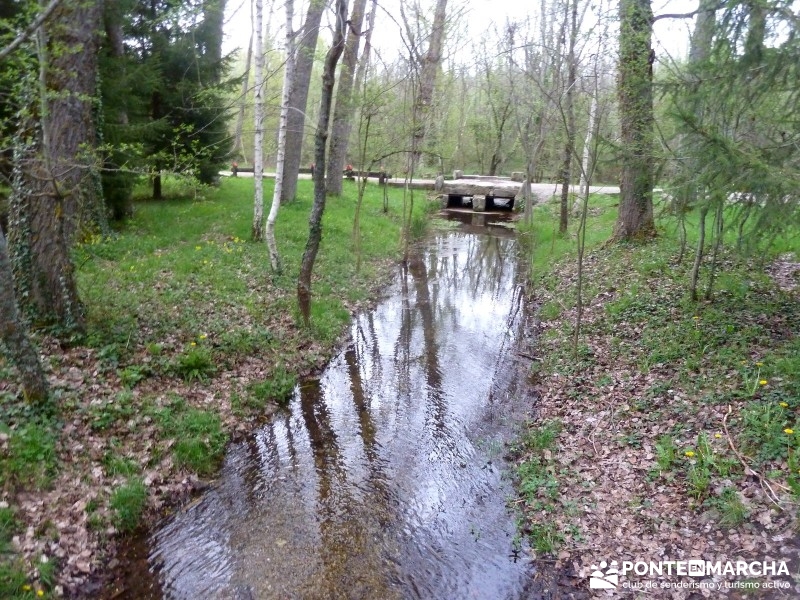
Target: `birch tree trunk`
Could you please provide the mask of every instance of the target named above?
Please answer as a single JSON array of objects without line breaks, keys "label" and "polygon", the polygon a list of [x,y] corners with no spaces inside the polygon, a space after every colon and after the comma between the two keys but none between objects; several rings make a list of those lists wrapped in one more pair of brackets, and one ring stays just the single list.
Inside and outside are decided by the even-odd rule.
[{"label": "birch tree trunk", "polygon": [[275,224],[281,200],[283,186],[285,155],[287,140],[287,124],[290,93],[294,76],[295,55],[294,42],[294,35],[292,27],[294,8],[293,0],[286,0],[285,4],[286,16],[286,54],[280,118],[276,163],[276,177],[272,202],[266,225],[266,235],[272,270],[276,273],[280,272],[280,262],[275,235]]},{"label": "birch tree trunk", "polygon": [[255,72],[254,125],[254,215],[251,236],[254,241],[263,241],[264,232],[263,205],[263,136],[264,114],[264,64],[263,41],[263,0],[255,0]]},{"label": "birch tree trunk", "polygon": [[2,227],[0,225],[0,339],[8,352],[12,363],[16,366],[21,378],[24,396],[27,402],[36,404],[46,399],[48,394],[48,385],[37,352],[29,340],[23,320],[17,309],[11,267],[6,240]]},{"label": "birch tree trunk", "polygon": [[[292,88],[290,93],[289,112],[287,122],[287,140],[284,163],[281,202],[291,202],[296,196],[297,182],[302,154],[302,147],[305,136],[305,114],[309,88],[321,19],[326,5],[326,0],[310,0],[304,23],[296,47],[296,61]],[[324,164],[317,163],[317,170],[324,171]]]},{"label": "birch tree trunk", "polygon": [[[343,50],[347,13],[347,0],[335,0],[336,21],[332,45],[326,56],[323,71],[319,116],[315,138],[315,160],[317,165],[325,165],[328,130],[335,79],[335,69]],[[323,168],[317,168],[314,173],[314,200],[309,221],[309,235],[302,260],[297,289],[299,307],[307,326],[310,319],[311,285],[311,277],[322,234],[322,219],[326,198],[325,174]]]},{"label": "birch tree trunk", "polygon": [[331,133],[327,171],[327,184],[328,194],[341,195],[343,178],[342,174],[345,164],[354,111],[353,98],[353,86],[364,15],[367,0],[355,0],[351,14],[347,37],[340,68],[340,72],[333,118],[331,128]]}]

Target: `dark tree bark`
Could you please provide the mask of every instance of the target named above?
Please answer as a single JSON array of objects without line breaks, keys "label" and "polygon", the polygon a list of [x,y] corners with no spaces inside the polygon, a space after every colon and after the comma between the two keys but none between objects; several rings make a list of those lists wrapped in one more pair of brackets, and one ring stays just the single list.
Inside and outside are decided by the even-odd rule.
[{"label": "dark tree bark", "polygon": [[578,0],[572,0],[571,6],[570,35],[567,60],[568,76],[564,110],[565,114],[566,136],[561,172],[561,182],[562,186],[560,202],[560,214],[559,233],[565,234],[568,227],[569,195],[569,189],[572,177],[572,162],[575,149],[576,130],[574,108],[574,89],[577,78],[577,62],[575,54],[578,32]]},{"label": "dark tree bark", "polygon": [[48,394],[48,384],[41,366],[38,354],[29,339],[25,325],[17,309],[11,267],[6,240],[2,227],[0,227],[0,339],[8,352],[12,363],[16,366],[21,378],[24,396],[27,402],[39,403],[46,399]]},{"label": "dark tree bark", "polygon": [[44,29],[47,45],[43,76],[44,90],[42,122],[46,143],[41,149],[48,155],[50,182],[39,182],[52,193],[60,194],[63,200],[64,230],[69,245],[82,227],[106,229],[107,225],[102,196],[97,159],[93,152],[97,144],[95,110],[99,45],[99,36],[102,25],[102,1],[85,0],[81,2],[61,2]]},{"label": "dark tree bark", "polygon": [[96,125],[94,115],[98,50],[102,11],[100,1],[59,3],[46,27],[40,28],[38,39],[40,68],[38,126],[34,125],[30,111],[23,111],[17,141],[13,183],[11,240],[16,283],[26,306],[39,322],[57,325],[64,333],[84,330],[83,308],[78,295],[69,250],[77,234],[86,229],[106,228],[106,222],[96,158],[93,151],[96,145]]},{"label": "dark tree bark", "polygon": [[646,238],[654,234],[654,223],[652,199],[654,150],[653,133],[654,128],[652,66],[655,54],[651,48],[652,22],[652,12],[649,0],[620,0],[620,51],[618,91],[621,127],[622,157],[621,192],[618,218],[615,225],[614,240],[630,240]]},{"label": "dark tree bark", "polygon": [[342,173],[345,166],[349,140],[354,113],[353,96],[353,86],[364,15],[367,0],[355,0],[350,18],[346,42],[342,58],[329,146],[329,157],[327,169],[327,184],[328,194],[341,195],[343,178]]},{"label": "dark tree bark", "polygon": [[[297,46],[294,80],[290,96],[289,109],[287,120],[287,140],[283,176],[282,203],[294,200],[297,188],[297,182],[302,154],[302,147],[305,134],[305,114],[311,75],[321,19],[326,5],[326,0],[311,0]],[[324,171],[324,164],[317,163],[317,170]]]},{"label": "dark tree bark", "polygon": [[[336,22],[332,45],[326,56],[323,71],[319,116],[315,138],[315,161],[317,165],[325,165],[328,130],[335,79],[335,69],[344,47],[344,31],[346,26],[347,10],[347,0],[335,0]],[[297,290],[299,306],[306,326],[310,321],[311,278],[316,257],[322,237],[322,217],[324,212],[326,197],[325,175],[324,169],[320,168],[314,171],[314,201],[309,221],[309,235],[302,260]]]}]

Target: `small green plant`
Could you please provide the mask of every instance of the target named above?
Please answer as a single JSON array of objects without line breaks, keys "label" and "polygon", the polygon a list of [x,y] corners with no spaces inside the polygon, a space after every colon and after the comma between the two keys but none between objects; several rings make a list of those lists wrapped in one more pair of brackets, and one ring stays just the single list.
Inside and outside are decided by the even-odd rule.
[{"label": "small green plant", "polygon": [[210,350],[201,346],[193,345],[177,357],[174,368],[178,375],[188,382],[196,380],[201,381],[206,381],[216,370],[211,354]]},{"label": "small green plant", "polygon": [[0,432],[8,434],[7,450],[0,453],[0,484],[24,485],[29,489],[41,489],[47,487],[55,474],[56,470],[55,436],[49,427],[34,423],[28,423],[12,430],[0,423]]},{"label": "small green plant", "polygon": [[563,537],[552,523],[545,523],[541,524],[533,524],[530,529],[529,539],[532,546],[538,555],[552,555],[563,542]]},{"label": "small green plant", "polygon": [[268,401],[272,401],[280,405],[286,405],[291,400],[297,380],[295,375],[286,371],[283,367],[279,367],[273,372],[271,377],[262,381],[251,383],[248,387],[248,392],[251,398],[262,406]]},{"label": "small green plant", "polygon": [[676,459],[676,447],[675,442],[672,436],[666,435],[663,436],[656,442],[655,447],[656,460],[661,471],[667,471],[671,469]]},{"label": "small green plant", "polygon": [[749,514],[747,509],[735,489],[728,487],[721,492],[715,503],[720,512],[720,523],[725,526],[730,527],[738,526],[746,520]]},{"label": "small green plant", "polygon": [[534,427],[530,427],[522,437],[522,444],[525,449],[532,452],[539,452],[553,448],[556,440],[561,430],[561,423],[555,420],[551,420]]},{"label": "small green plant", "polygon": [[698,500],[702,499],[707,493],[710,485],[711,475],[706,465],[699,461],[690,467],[687,476],[687,481],[689,488],[689,494]]},{"label": "small green plant", "polygon": [[174,449],[177,464],[188,468],[201,475],[211,475],[215,470],[224,452],[227,436],[223,430],[218,416],[209,412],[194,409],[190,409],[177,420],[174,433],[177,440]]},{"label": "small green plant", "polygon": [[120,371],[120,380],[125,387],[130,389],[134,387],[143,380],[152,375],[152,369],[147,365],[130,365]]},{"label": "small green plant", "polygon": [[13,536],[18,526],[16,519],[14,510],[8,506],[4,508],[0,508],[0,555],[5,554],[10,551],[9,546]]},{"label": "small green plant", "polygon": [[96,430],[104,430],[121,421],[129,419],[136,413],[136,408],[133,401],[134,397],[130,391],[126,390],[120,392],[113,398],[90,405],[88,409],[88,414],[90,421],[90,426]]},{"label": "small green plant", "polygon": [[113,523],[120,531],[129,532],[133,530],[138,526],[147,501],[147,490],[143,482],[138,479],[132,479],[115,490],[112,494],[110,501],[110,507],[114,512]]}]

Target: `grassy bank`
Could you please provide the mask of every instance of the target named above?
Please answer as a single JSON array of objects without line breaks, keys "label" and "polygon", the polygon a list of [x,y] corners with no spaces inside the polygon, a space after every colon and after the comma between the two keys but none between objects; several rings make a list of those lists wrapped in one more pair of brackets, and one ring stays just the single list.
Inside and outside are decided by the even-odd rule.
[{"label": "grassy bank", "polygon": [[[402,190],[389,190],[389,212],[384,214],[382,189],[369,185],[362,210],[361,269],[356,271],[351,228],[356,199],[355,183],[346,181],[344,196],[329,199],[324,220],[324,236],[315,271],[311,327],[300,325],[295,299],[296,278],[307,235],[312,193],[311,181],[300,181],[297,201],[282,207],[275,230],[284,267],[280,275],[271,274],[266,245],[249,242],[252,217],[253,179],[225,179],[219,188],[183,197],[187,190],[175,189],[176,197],[161,202],[139,201],[134,215],[114,237],[94,239],[76,249],[79,289],[87,309],[88,335],[67,348],[48,336],[37,336],[53,388],[52,406],[36,413],[22,404],[13,368],[0,361],[0,598],[34,598],[59,592],[76,593],[84,581],[105,569],[120,533],[134,530],[146,515],[162,511],[197,488],[200,480],[214,475],[231,433],[245,432],[290,397],[298,377],[323,366],[349,320],[350,312],[373,297],[399,255]],[[265,182],[267,205],[272,194],[272,182]],[[421,215],[415,229],[422,232]]]},{"label": "grassy bank", "polygon": [[[552,206],[539,208],[537,228],[532,235],[532,291],[540,308],[538,359],[530,368],[541,396],[536,414],[519,441],[518,482],[524,526],[538,557],[555,557],[556,568],[567,572],[574,587],[587,589],[590,566],[602,560],[764,560],[768,557],[792,561],[792,574],[797,574],[797,503],[800,496],[800,306],[798,299],[800,239],[798,232],[777,241],[772,250],[747,257],[725,250],[711,301],[693,302],[688,298],[690,258],[679,261],[678,225],[670,218],[659,219],[659,238],[643,246],[603,245],[610,237],[616,211],[613,200],[598,198],[592,201],[587,233],[589,251],[585,261],[584,325],[576,348],[573,344],[577,272],[574,230],[566,239],[547,238],[556,221]],[[689,244],[694,244],[695,227],[689,227]],[[654,590],[668,597],[673,590]]]}]

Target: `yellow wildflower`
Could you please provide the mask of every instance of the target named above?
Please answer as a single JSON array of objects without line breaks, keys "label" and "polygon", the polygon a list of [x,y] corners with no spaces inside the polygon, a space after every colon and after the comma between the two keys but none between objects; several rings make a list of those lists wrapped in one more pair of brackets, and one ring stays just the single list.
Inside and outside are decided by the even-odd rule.
[{"label": "yellow wildflower", "polygon": [[36,595],[39,597],[43,597],[44,595],[44,591],[42,590],[37,590]]},{"label": "yellow wildflower", "polygon": [[713,436],[718,439],[722,437],[723,436],[719,433],[717,433]]},{"label": "yellow wildflower", "polygon": [[203,340],[207,338],[207,335],[205,334],[201,334],[199,337],[199,339]]},{"label": "yellow wildflower", "polygon": [[192,341],[190,345],[192,346],[196,346],[196,342]]},{"label": "yellow wildflower", "polygon": [[779,405],[784,408],[786,408],[788,407],[788,403],[784,402],[780,402]]},{"label": "yellow wildflower", "polygon": [[794,433],[794,430],[790,428],[787,428],[782,431],[788,435],[790,435]]},{"label": "yellow wildflower", "polygon": [[768,381],[764,379],[760,379],[762,380],[759,380],[759,384],[762,385],[762,386],[767,384],[768,382]]},{"label": "yellow wildflower", "polygon": [[28,584],[26,584],[22,586],[22,590],[25,591],[29,591],[32,589],[30,585]]},{"label": "yellow wildflower", "polygon": [[686,451],[685,454],[686,456],[691,458],[691,457],[695,456],[695,452],[690,450],[688,451]]},{"label": "yellow wildflower", "polygon": [[696,315],[692,318],[696,321],[698,321],[700,318],[701,317]]},{"label": "yellow wildflower", "polygon": [[763,366],[763,362],[757,362],[755,363],[757,367],[761,367]]}]

